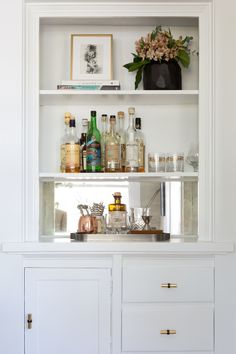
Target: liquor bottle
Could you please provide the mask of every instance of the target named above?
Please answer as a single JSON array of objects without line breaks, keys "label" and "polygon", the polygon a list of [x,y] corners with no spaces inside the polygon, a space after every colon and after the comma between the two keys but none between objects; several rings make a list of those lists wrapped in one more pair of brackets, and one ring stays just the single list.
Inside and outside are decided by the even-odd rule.
[{"label": "liquor bottle", "polygon": [[102,170],[104,173],[105,169],[105,152],[106,138],[108,133],[107,122],[107,114],[102,114],[101,119],[102,126],[101,137],[101,162]]},{"label": "liquor bottle", "polygon": [[118,133],[120,138],[121,152],[121,171],[124,172],[125,172],[125,168],[126,154],[125,134],[124,125],[124,112],[120,111],[117,113],[118,119],[118,128],[119,126]]},{"label": "liquor bottle", "polygon": [[127,227],[126,223],[127,225],[126,217],[127,213],[126,212],[126,205],[121,203],[121,199],[122,197],[120,192],[115,192],[113,195],[114,199],[114,203],[109,204],[108,207],[108,214],[107,227],[113,231],[118,232]]},{"label": "liquor bottle", "polygon": [[87,153],[86,148],[86,143],[88,128],[88,119],[84,118],[83,120],[82,118],[82,129],[80,141],[80,172],[86,172],[86,157]]},{"label": "liquor bottle", "polygon": [[110,118],[110,130],[106,138],[105,151],[105,171],[108,172],[120,172],[120,142],[118,137],[116,133],[116,119],[115,115],[111,115]]},{"label": "liquor bottle", "polygon": [[126,140],[126,161],[125,168],[126,172],[138,172],[138,145],[136,137],[136,131],[134,127],[134,120],[135,108],[131,107],[128,109],[129,117],[129,126],[127,130],[126,131],[126,136],[125,134]]},{"label": "liquor bottle", "polygon": [[86,146],[87,150],[86,163],[87,163],[86,168],[87,172],[100,172],[102,171],[101,164],[101,136],[100,132],[97,127],[96,118],[96,111],[91,111],[91,116],[90,127],[88,132]]},{"label": "liquor bottle", "polygon": [[138,144],[138,161],[139,165],[138,168],[138,172],[145,172],[145,144],[144,135],[141,130],[141,118],[136,117],[135,119],[136,137]]},{"label": "liquor bottle", "polygon": [[70,119],[69,127],[69,133],[66,139],[65,146],[65,172],[68,173],[73,173],[80,172],[80,149],[79,140],[76,133],[75,117],[73,115]]},{"label": "liquor bottle", "polygon": [[64,173],[65,171],[65,159],[66,157],[65,153],[66,149],[66,145],[65,144],[70,131],[69,124],[71,118],[71,114],[70,112],[66,112],[64,116],[64,123],[65,125],[64,134],[61,140],[60,153],[61,164],[60,165],[60,172]]}]

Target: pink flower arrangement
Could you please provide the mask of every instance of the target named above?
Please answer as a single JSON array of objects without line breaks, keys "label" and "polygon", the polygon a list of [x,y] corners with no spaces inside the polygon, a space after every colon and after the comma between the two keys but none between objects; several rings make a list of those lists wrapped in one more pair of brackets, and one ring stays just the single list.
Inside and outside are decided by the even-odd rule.
[{"label": "pink flower arrangement", "polygon": [[135,85],[135,89],[137,88],[140,81],[141,81],[142,77],[143,68],[150,63],[154,61],[161,63],[162,62],[167,62],[171,60],[175,60],[181,63],[184,67],[188,67],[190,63],[190,52],[189,45],[193,37],[186,36],[184,39],[180,36],[176,39],[174,39],[170,29],[166,30],[162,30],[161,26],[157,26],[151,33],[148,33],[146,37],[142,37],[135,42],[135,46],[136,54],[132,53],[134,61],[123,66],[131,72],[137,70]]}]

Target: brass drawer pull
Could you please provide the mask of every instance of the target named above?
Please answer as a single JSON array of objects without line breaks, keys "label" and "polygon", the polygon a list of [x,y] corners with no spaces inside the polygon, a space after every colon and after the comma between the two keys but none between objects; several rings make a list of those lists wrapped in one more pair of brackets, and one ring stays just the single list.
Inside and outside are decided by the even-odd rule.
[{"label": "brass drawer pull", "polygon": [[162,283],[161,286],[161,288],[177,288],[177,284],[173,283]]},{"label": "brass drawer pull", "polygon": [[161,329],[160,334],[165,335],[172,335],[176,334],[176,330],[172,330],[166,329],[168,330],[162,330]]}]

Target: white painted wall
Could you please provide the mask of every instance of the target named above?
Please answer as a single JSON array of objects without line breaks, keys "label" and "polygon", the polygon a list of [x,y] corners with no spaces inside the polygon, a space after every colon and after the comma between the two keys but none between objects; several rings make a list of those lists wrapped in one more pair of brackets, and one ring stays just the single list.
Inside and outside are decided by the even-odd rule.
[{"label": "white painted wall", "polygon": [[[232,240],[236,241],[236,210],[235,206],[236,196],[236,182],[235,178],[236,172],[236,97],[236,69],[234,64],[236,55],[235,36],[235,24],[236,4],[234,0],[215,0],[215,83],[216,87],[215,96],[215,228],[216,240]],[[236,348],[236,255],[235,254],[225,257],[217,257],[216,264],[216,354],[236,354]]]},{"label": "white painted wall", "polygon": [[[0,64],[0,118],[1,122],[0,137],[0,159],[1,163],[0,174],[0,197],[1,201],[0,214],[0,245],[2,240],[9,241],[20,241],[22,238],[22,220],[21,216],[22,204],[22,137],[21,133],[22,129],[22,0],[11,0],[5,1],[1,0],[0,5],[1,9],[0,14],[0,41],[1,45]],[[22,268],[20,256],[10,256],[0,253],[0,338],[0,354],[23,354],[24,333],[23,300],[23,283]]]}]

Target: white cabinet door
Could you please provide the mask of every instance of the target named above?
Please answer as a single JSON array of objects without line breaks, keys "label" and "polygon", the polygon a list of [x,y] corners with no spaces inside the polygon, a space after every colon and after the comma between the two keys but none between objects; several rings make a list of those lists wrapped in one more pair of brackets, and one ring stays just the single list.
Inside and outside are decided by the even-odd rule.
[{"label": "white cabinet door", "polygon": [[[106,354],[110,353],[110,322],[111,274],[109,269],[64,269],[38,268],[36,269],[26,269],[25,276],[25,336],[26,354]],[[28,314],[32,314],[32,329],[28,328],[27,318]]]}]

